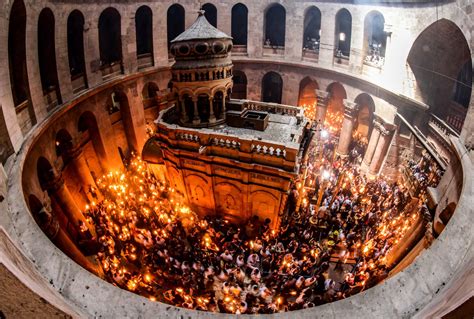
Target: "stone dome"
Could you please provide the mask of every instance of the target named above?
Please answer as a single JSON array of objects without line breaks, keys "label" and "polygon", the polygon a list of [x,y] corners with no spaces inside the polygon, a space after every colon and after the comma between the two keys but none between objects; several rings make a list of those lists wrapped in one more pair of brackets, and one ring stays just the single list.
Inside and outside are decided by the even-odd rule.
[{"label": "stone dome", "polygon": [[[211,25],[207,20],[204,14],[204,10],[198,11],[198,17],[192,26],[186,30],[173,40],[171,42],[171,52],[176,60],[175,68],[182,68],[203,67],[214,66],[217,64],[226,64],[231,61],[227,59],[233,47],[232,38],[223,32]],[[191,62],[184,62],[186,61],[193,61]]]}]

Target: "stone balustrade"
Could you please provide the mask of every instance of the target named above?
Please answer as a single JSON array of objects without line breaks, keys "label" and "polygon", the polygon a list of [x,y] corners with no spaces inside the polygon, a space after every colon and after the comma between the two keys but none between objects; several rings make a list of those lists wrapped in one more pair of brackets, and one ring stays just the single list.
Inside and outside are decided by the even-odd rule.
[{"label": "stone balustrade", "polygon": [[[304,109],[300,107],[293,106],[274,103],[254,101],[248,100],[239,100],[242,106],[242,109],[247,108],[248,110],[261,111],[277,114],[284,114],[297,117],[300,116],[304,116]],[[231,100],[230,102],[231,104],[237,102],[237,100]]]},{"label": "stone balustrade", "polygon": [[[157,124],[157,131],[159,139],[174,148],[179,148],[194,151],[201,153],[204,151],[208,155],[219,156],[225,158],[236,159],[245,162],[254,163],[281,168],[294,172],[297,168],[298,148],[286,146],[286,144],[256,139],[250,139],[245,137],[232,134],[224,134],[216,132],[211,129],[196,129],[183,127],[170,123],[169,119],[173,118],[176,114],[176,107],[173,106],[160,112],[158,119],[154,122]],[[274,106],[276,111],[280,112],[290,112],[294,114],[299,114],[300,108],[269,103],[264,103],[247,101],[253,107],[265,108],[267,110]]]},{"label": "stone balustrade", "polygon": [[429,127],[432,132],[438,135],[442,138],[449,144],[450,136],[459,137],[459,134],[453,129],[444,121],[432,113],[429,122]]}]

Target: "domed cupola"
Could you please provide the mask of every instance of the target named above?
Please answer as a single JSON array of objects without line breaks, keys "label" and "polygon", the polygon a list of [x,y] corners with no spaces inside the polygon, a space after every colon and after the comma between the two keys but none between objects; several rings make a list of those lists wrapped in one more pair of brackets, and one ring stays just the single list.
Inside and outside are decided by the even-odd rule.
[{"label": "domed cupola", "polygon": [[172,67],[172,76],[173,92],[177,95],[178,99],[181,125],[191,127],[208,127],[217,125],[225,122],[225,105],[230,96],[233,84],[232,79],[232,62],[229,54],[233,47],[232,38],[211,25],[204,16],[204,11],[200,9],[198,17],[192,26],[186,30],[172,41],[171,50],[176,62]]}]

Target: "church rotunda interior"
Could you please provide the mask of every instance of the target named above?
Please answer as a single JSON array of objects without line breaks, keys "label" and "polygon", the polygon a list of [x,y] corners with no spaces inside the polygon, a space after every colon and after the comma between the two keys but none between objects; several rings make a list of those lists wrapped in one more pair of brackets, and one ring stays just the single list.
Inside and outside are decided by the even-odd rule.
[{"label": "church rotunda interior", "polygon": [[474,316],[474,240],[472,208],[474,204],[474,103],[473,88],[474,4],[471,0],[283,1],[262,0],[180,1],[115,0],[111,1],[0,0],[0,165],[0,318],[102,318],[233,318],[237,317],[292,318],[469,318]]}]

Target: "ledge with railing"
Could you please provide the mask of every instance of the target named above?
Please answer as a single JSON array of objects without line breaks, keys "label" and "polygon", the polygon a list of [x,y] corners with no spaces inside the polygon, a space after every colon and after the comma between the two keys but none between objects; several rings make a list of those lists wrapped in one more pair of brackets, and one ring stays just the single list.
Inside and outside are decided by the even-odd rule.
[{"label": "ledge with railing", "polygon": [[268,44],[264,44],[263,47],[263,55],[266,56],[284,56],[285,52],[285,47],[283,46],[274,45]]},{"label": "ledge with railing", "polygon": [[431,116],[428,125],[430,132],[434,134],[445,143],[450,146],[450,136],[459,137],[459,134],[452,128],[443,120],[433,114],[431,114]]},{"label": "ledge with railing", "polygon": [[153,57],[152,53],[144,53],[146,54],[141,54],[137,56],[137,62],[139,71],[140,70],[151,67],[153,67],[154,63]]},{"label": "ledge with railing", "polygon": [[249,138],[240,136],[233,134],[222,134],[206,128],[199,129],[187,128],[174,124],[170,124],[177,116],[177,111],[175,105],[165,110],[161,111],[159,117],[155,122],[157,126],[156,136],[158,140],[166,145],[170,149],[181,149],[211,156],[217,156],[240,161],[245,163],[254,164],[258,164],[278,168],[290,172],[296,172],[298,168],[298,161],[299,145],[289,146],[282,143],[267,141],[256,138]]},{"label": "ledge with railing", "polygon": [[237,100],[231,99],[228,105],[228,109],[235,109],[244,110],[245,108],[249,110],[267,112],[273,114],[282,114],[296,117],[300,119],[304,118],[304,109],[300,107],[293,106],[281,104],[266,102],[261,102],[249,100]]}]

